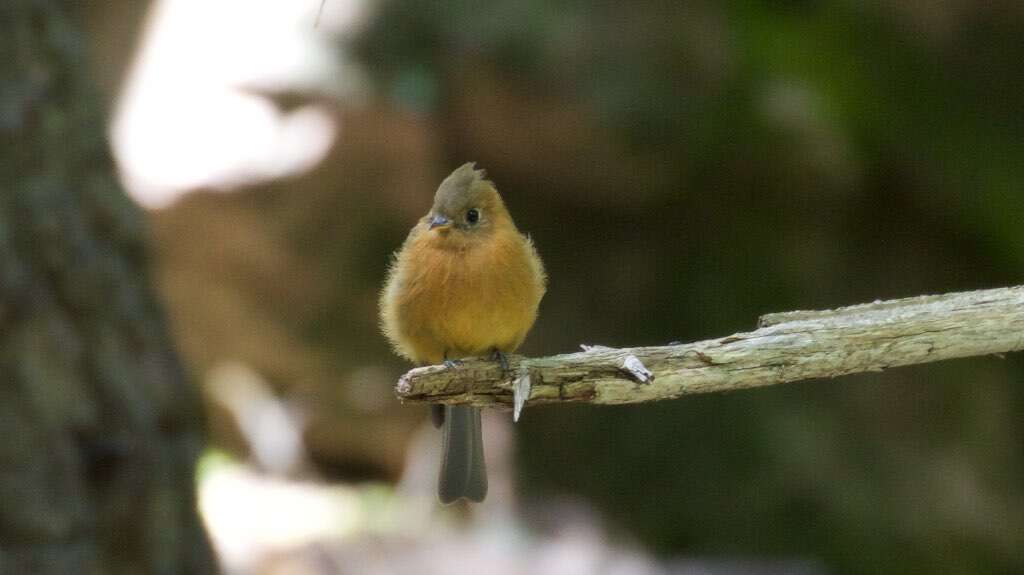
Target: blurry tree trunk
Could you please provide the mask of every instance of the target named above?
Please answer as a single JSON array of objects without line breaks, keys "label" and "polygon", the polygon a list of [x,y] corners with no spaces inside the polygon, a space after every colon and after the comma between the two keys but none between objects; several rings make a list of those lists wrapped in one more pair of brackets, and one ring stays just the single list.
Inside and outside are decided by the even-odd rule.
[{"label": "blurry tree trunk", "polygon": [[107,149],[103,114],[86,66],[85,44],[77,3],[46,0],[4,0],[0,5],[0,573],[78,574],[105,573],[207,573],[216,569],[197,511],[192,477],[202,441],[199,402],[174,351],[146,274],[140,214],[117,186]]}]

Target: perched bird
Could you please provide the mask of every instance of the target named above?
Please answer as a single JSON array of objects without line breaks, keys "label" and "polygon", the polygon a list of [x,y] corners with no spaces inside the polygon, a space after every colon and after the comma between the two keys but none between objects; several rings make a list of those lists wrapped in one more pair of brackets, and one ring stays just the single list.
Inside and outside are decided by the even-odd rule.
[{"label": "perched bird", "polygon": [[[380,300],[381,327],[398,354],[418,364],[444,364],[455,369],[459,358],[492,355],[507,370],[506,354],[518,348],[536,319],[538,306],[547,286],[543,266],[530,239],[519,232],[496,189],[471,162],[460,166],[440,184],[429,212],[414,226],[392,264]],[[479,407],[457,406],[435,406],[435,422],[443,426],[443,454],[438,491],[442,504],[462,498],[482,502],[487,492]]]}]

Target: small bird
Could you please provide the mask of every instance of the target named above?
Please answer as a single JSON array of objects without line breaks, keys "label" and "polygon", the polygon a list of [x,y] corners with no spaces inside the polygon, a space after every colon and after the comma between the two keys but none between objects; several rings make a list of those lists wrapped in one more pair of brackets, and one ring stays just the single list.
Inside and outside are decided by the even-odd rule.
[{"label": "small bird", "polygon": [[[380,300],[381,328],[398,354],[418,364],[443,364],[455,369],[460,358],[489,355],[498,360],[507,372],[506,354],[518,348],[535,322],[538,307],[547,287],[544,267],[530,239],[519,232],[493,183],[472,162],[460,166],[440,184],[429,212],[413,227],[399,252],[395,254]],[[446,504],[464,498],[478,502],[486,498],[487,484],[479,408],[464,405],[434,406],[434,424],[443,425],[443,453],[438,490],[439,501]]]}]

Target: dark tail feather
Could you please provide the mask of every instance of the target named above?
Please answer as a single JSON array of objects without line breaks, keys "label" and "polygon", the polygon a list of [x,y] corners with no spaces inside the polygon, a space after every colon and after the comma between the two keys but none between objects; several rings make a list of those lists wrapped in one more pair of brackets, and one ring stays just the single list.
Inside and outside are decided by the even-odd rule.
[{"label": "dark tail feather", "polygon": [[451,503],[462,497],[479,503],[485,498],[488,488],[482,441],[480,408],[459,405],[457,406],[445,406],[443,452],[438,491],[440,501],[445,504]]},{"label": "dark tail feather", "polygon": [[441,428],[445,420],[445,416],[446,406],[442,404],[432,404],[430,407],[431,421],[435,429]]}]

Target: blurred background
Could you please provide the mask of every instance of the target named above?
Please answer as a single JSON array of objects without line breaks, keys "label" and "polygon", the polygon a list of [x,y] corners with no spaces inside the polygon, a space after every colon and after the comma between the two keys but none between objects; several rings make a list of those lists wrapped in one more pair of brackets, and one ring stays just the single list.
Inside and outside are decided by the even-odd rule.
[{"label": "blurred background", "polygon": [[88,8],[90,66],[110,110],[110,137],[122,184],[145,211],[151,274],[192,381],[203,397],[209,441],[197,471],[200,510],[224,570],[229,573],[609,573],[1006,573],[1024,570],[1024,357],[980,358],[638,406],[533,408],[513,427],[508,413],[488,413],[484,423],[492,491],[483,505],[440,508],[434,494],[440,436],[426,422],[426,408],[398,404],[391,387],[408,366],[392,353],[377,328],[377,297],[389,260],[445,175],[465,161],[477,161],[501,190],[520,228],[532,236],[547,266],[551,285],[523,354],[575,352],[580,344],[632,346],[711,338],[751,329],[763,313],[1024,283],[1024,11],[1019,2],[634,2],[359,0],[223,2],[106,0]]}]

